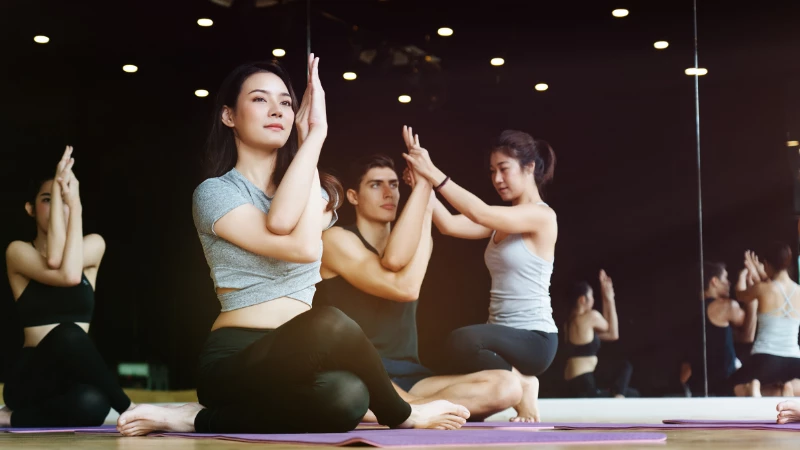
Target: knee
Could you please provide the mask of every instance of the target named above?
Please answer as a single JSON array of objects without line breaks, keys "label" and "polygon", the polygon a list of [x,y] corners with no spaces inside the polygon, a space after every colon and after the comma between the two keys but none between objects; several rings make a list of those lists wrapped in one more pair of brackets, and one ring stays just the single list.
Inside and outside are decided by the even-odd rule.
[{"label": "knee", "polygon": [[76,401],[73,408],[75,418],[80,426],[98,426],[103,424],[111,408],[110,403],[106,396],[99,390],[91,386],[82,386],[76,388],[75,397]]},{"label": "knee", "polygon": [[310,313],[313,313],[314,325],[314,329],[328,338],[356,333],[362,333],[360,326],[347,315],[337,308],[330,306],[320,306],[311,308]]},{"label": "knee", "polygon": [[516,375],[509,371],[501,370],[492,370],[486,372],[489,377],[491,389],[490,393],[493,404],[497,410],[504,410],[520,403],[523,395],[523,390],[520,378]]},{"label": "knee", "polygon": [[343,371],[333,371],[322,374],[319,383],[322,389],[320,403],[325,405],[325,415],[328,416],[326,422],[330,424],[329,432],[344,432],[354,430],[368,411],[370,398],[368,389],[362,380],[351,372]]},{"label": "knee", "polygon": [[466,326],[452,331],[448,337],[447,342],[447,348],[454,352],[461,353],[467,351],[477,351],[481,348],[475,337],[473,332],[472,334]]}]

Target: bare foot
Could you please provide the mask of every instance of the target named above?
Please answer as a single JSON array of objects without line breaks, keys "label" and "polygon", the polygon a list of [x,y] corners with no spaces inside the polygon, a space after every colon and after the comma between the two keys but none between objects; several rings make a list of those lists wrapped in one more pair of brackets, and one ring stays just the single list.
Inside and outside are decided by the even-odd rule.
[{"label": "bare foot", "polygon": [[522,398],[519,404],[513,407],[517,411],[517,416],[510,419],[511,422],[541,422],[538,406],[539,380],[534,376],[525,376],[521,374],[514,369],[514,373],[519,374],[522,387]]},{"label": "bare foot", "polygon": [[368,410],[364,417],[363,417],[361,421],[367,423],[376,423],[378,422],[377,418],[374,413],[370,410]]},{"label": "bare foot", "polygon": [[10,422],[12,412],[7,406],[3,406],[0,410],[0,427],[10,427],[11,425],[11,420]]},{"label": "bare foot", "polygon": [[782,390],[781,395],[784,397],[793,397],[794,395],[794,391],[793,387],[792,382],[786,382],[783,387]]},{"label": "bare foot", "polygon": [[117,427],[118,431],[125,436],[140,436],[156,431],[183,432],[194,432],[194,420],[198,413],[203,407],[197,403],[191,403],[175,408],[170,408],[146,404],[139,405],[121,415],[118,420]]},{"label": "bare foot", "polygon": [[799,405],[793,401],[785,401],[779,403],[776,408],[778,412],[777,419],[777,424],[783,424],[793,422],[800,422],[800,405]]},{"label": "bare foot", "polygon": [[469,411],[463,406],[454,404],[445,400],[437,400],[431,402],[419,405],[411,404],[412,411],[411,414],[405,422],[398,426],[398,428],[438,429],[447,430],[459,429],[466,421],[470,415]]}]

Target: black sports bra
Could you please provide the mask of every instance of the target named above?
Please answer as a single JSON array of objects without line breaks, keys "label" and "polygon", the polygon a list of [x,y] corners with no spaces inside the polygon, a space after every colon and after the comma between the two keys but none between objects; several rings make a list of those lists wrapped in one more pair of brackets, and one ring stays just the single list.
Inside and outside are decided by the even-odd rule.
[{"label": "black sports bra", "polygon": [[70,322],[87,323],[91,321],[94,305],[94,290],[86,276],[82,274],[81,281],[77,286],[61,287],[47,285],[31,279],[25,289],[16,302],[18,314],[23,327],[28,327],[63,323]]},{"label": "black sports bra", "polygon": [[598,352],[601,345],[601,342],[598,336],[595,333],[594,338],[591,342],[581,345],[575,345],[568,342],[567,343],[569,357],[585,357],[596,356]]}]

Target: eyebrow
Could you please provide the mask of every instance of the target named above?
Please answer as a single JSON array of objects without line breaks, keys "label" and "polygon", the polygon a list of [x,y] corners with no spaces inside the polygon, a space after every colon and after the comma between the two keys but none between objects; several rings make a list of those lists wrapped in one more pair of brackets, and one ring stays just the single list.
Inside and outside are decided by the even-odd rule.
[{"label": "eyebrow", "polygon": [[390,179],[372,179],[367,181],[368,185],[369,184],[376,182],[382,182],[386,181],[391,182],[399,182],[399,179],[397,178],[394,178]]},{"label": "eyebrow", "polygon": [[51,196],[51,193],[47,192],[43,193],[41,193],[40,196]]},{"label": "eyebrow", "polygon": [[[270,94],[271,92],[261,89],[255,89],[248,94],[251,94],[257,92],[266,94]],[[284,92],[279,95],[282,96],[291,97],[289,93],[285,92]]]}]

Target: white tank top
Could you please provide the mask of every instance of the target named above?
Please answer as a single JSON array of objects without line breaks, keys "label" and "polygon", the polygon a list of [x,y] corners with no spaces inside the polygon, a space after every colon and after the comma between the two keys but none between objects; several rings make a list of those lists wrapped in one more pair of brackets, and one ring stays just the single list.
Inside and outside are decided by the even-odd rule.
[{"label": "white tank top", "polygon": [[767,354],[784,357],[800,358],[800,345],[798,345],[798,332],[800,328],[800,317],[794,317],[800,315],[792,305],[791,299],[797,289],[797,284],[788,296],[780,284],[773,283],[778,286],[785,300],[781,307],[769,312],[758,314],[757,319],[758,332],[752,350],[752,354]]},{"label": "white tank top", "polygon": [[549,291],[554,261],[548,261],[532,253],[525,244],[522,234],[511,234],[499,243],[495,243],[495,232],[493,232],[484,255],[485,262],[492,278],[488,323],[502,325],[525,330],[535,330],[551,333],[557,333],[558,329],[553,319],[551,301]]}]

